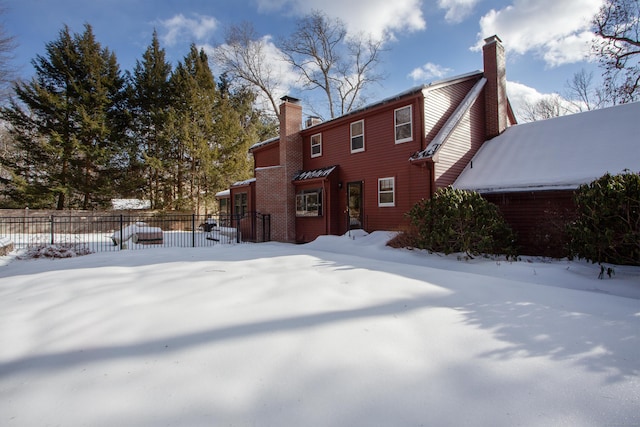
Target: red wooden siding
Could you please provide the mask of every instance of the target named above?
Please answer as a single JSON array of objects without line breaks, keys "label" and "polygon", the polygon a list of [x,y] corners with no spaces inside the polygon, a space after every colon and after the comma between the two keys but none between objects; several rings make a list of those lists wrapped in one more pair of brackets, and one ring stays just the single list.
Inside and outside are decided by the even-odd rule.
[{"label": "red wooden siding", "polygon": [[[303,170],[312,170],[334,165],[340,166],[337,172],[335,189],[337,202],[334,226],[330,233],[341,234],[347,232],[347,221],[346,217],[347,199],[346,189],[349,182],[363,182],[363,226],[368,231],[384,229],[389,230],[398,229],[405,221],[404,215],[417,201],[430,196],[430,175],[428,169],[410,165],[409,157],[423,146],[420,116],[423,112],[422,103],[422,93],[418,92],[413,96],[383,105],[371,110],[345,117],[322,126],[317,126],[303,133]],[[394,110],[408,105],[412,106],[413,141],[395,144]],[[395,177],[395,207],[378,207],[378,178]],[[364,139],[365,151],[356,153],[350,153],[350,123],[364,119]],[[322,156],[311,158],[310,151],[310,137],[320,132],[322,133]],[[312,235],[305,229],[306,225],[300,224],[303,229],[298,234]],[[342,189],[336,188],[341,181]]]},{"label": "red wooden siding", "polygon": [[429,90],[425,98],[424,117],[425,123],[424,127],[427,144],[436,136],[442,127],[480,77],[462,81],[458,83],[441,87],[436,89]]},{"label": "red wooden siding", "polygon": [[322,235],[337,234],[334,229],[337,221],[336,196],[338,192],[337,183],[334,174],[327,179],[315,180],[308,182],[304,181],[296,184],[296,192],[321,188],[322,190],[323,203],[322,210],[322,215],[317,217],[296,217],[296,242],[310,242]]},{"label": "red wooden siding", "polygon": [[566,243],[566,237],[563,230],[564,224],[575,215],[575,205],[573,201],[574,191],[566,191],[549,191],[488,194],[482,195],[489,201],[497,205],[506,221],[518,235],[517,242],[520,248],[520,253],[524,255],[539,255],[555,257],[567,256],[563,248]]},{"label": "red wooden siding", "polygon": [[255,189],[256,185],[256,181],[252,181],[244,185],[235,186],[230,189],[230,207],[231,211],[234,216],[234,222],[233,226],[236,226],[235,220],[239,220],[239,227],[241,232],[241,236],[251,236],[254,229],[255,231],[255,222],[254,224],[255,217],[251,215],[240,216],[241,212],[235,212],[235,196],[239,194],[246,193],[247,195],[247,208],[246,213],[255,212],[256,210],[256,193]]},{"label": "red wooden siding", "polygon": [[253,151],[254,163],[254,167],[258,168],[276,166],[280,164],[279,149],[279,142],[274,142],[262,147],[260,147],[254,150]]},{"label": "red wooden siding", "polygon": [[484,100],[480,96],[473,104],[469,110],[463,117],[451,135],[440,148],[436,155],[435,172],[435,178],[436,188],[441,188],[453,184],[459,175],[485,141],[484,106]]}]

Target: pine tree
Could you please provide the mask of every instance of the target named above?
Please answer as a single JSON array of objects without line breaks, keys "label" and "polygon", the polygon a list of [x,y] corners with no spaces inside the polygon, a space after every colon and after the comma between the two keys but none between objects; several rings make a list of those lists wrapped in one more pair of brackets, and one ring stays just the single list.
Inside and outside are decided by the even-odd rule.
[{"label": "pine tree", "polygon": [[201,189],[206,183],[206,179],[213,179],[217,147],[213,144],[214,134],[215,107],[218,97],[214,78],[209,67],[207,57],[204,51],[200,51],[192,44],[188,55],[177,66],[170,80],[173,94],[172,112],[170,116],[173,124],[173,156],[175,198],[173,206],[177,209],[191,209],[199,212],[201,205]]},{"label": "pine tree", "polygon": [[132,76],[132,82],[131,105],[134,118],[133,130],[143,164],[146,196],[150,198],[153,208],[163,208],[170,203],[170,194],[165,194],[165,188],[168,182],[170,151],[168,130],[166,125],[171,104],[169,78],[171,74],[171,66],[165,59],[165,50],[160,47],[157,34],[154,30],[152,42],[144,53],[142,62],[137,61]]},{"label": "pine tree", "polygon": [[29,82],[16,84],[14,88],[18,100],[12,100],[9,106],[2,109],[2,117],[9,122],[20,154],[6,165],[13,173],[13,191],[19,194],[27,201],[55,200],[56,209],[75,206],[86,209],[96,203],[104,204],[112,196],[122,170],[127,168],[127,159],[120,154],[126,141],[124,128],[127,118],[124,108],[124,83],[115,55],[96,41],[91,26],[86,25],[84,33],[72,35],[66,25],[61,31],[58,39],[46,45],[47,56],[37,56],[33,63],[37,75]]}]

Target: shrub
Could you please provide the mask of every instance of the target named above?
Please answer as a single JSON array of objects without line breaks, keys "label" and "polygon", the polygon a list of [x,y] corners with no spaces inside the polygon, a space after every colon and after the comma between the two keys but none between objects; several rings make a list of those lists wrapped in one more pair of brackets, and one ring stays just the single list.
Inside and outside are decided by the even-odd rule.
[{"label": "shrub", "polygon": [[47,244],[42,244],[28,248],[25,254],[21,255],[18,259],[45,258],[67,258],[92,254],[91,250],[86,245],[71,243],[63,243],[61,244],[55,244],[51,245]]},{"label": "shrub", "polygon": [[594,263],[607,263],[629,265],[640,265],[640,175],[634,173],[627,172],[617,175],[607,174],[589,184],[581,186],[576,193],[575,198],[577,213],[577,219],[568,225],[568,233],[571,239],[570,247],[572,255],[589,260]]},{"label": "shrub", "polygon": [[515,237],[510,227],[505,223],[496,206],[492,204],[475,192],[459,190],[448,187],[437,191],[431,199],[419,201],[407,214],[416,231],[415,242],[416,247],[435,252],[442,252],[446,254],[458,252],[464,252],[469,256],[474,256],[480,254],[504,254],[515,257],[516,253],[514,245]]}]

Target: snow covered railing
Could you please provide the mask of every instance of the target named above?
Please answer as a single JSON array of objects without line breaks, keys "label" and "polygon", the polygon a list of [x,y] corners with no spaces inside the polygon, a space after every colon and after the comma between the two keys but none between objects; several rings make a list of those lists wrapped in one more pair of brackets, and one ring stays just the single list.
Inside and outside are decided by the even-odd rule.
[{"label": "snow covered railing", "polygon": [[66,211],[58,215],[52,215],[47,212],[31,211],[20,215],[0,216],[0,237],[5,237],[9,249],[9,241],[14,247],[8,251],[21,250],[35,246],[65,244],[86,246],[93,252],[115,251],[125,249],[133,250],[151,247],[199,247],[220,244],[231,244],[249,242],[264,242],[270,240],[270,216],[252,212],[241,215],[224,214],[206,215],[162,213],[153,214],[115,215],[105,212],[84,212]]},{"label": "snow covered railing", "polygon": [[5,236],[0,236],[0,256],[4,256],[6,255],[14,249],[14,245],[10,238],[9,238]]},{"label": "snow covered railing", "polygon": [[114,245],[119,245],[131,239],[133,243],[146,244],[163,244],[163,233],[161,228],[157,227],[151,227],[143,222],[138,222],[134,224],[126,227],[121,230],[115,231],[111,236]]}]

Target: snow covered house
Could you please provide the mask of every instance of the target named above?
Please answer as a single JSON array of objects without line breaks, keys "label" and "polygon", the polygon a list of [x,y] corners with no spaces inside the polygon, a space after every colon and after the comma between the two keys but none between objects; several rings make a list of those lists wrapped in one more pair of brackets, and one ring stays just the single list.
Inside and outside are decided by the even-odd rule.
[{"label": "snow covered house", "polygon": [[430,197],[438,188],[451,185],[484,142],[500,134],[516,121],[507,98],[504,49],[499,37],[486,38],[483,50],[484,71],[477,71],[414,88],[323,123],[311,116],[303,127],[302,108],[296,98],[286,97],[282,98],[279,136],[253,145],[250,150],[254,158],[254,181],[232,185],[229,200],[232,213],[259,212],[271,216],[271,239],[286,242],[307,242],[326,234],[341,235],[354,228],[361,228],[367,231],[400,229],[406,222],[405,213],[419,200]]},{"label": "snow covered house", "polygon": [[640,172],[640,103],[632,103],[613,107],[512,126],[500,135],[486,142],[466,166],[453,185],[457,188],[476,191],[498,206],[507,221],[518,233],[523,253],[554,256],[562,254],[558,245],[559,228],[574,211],[573,196],[576,189],[583,184],[588,184],[607,173],[618,174],[626,170]]}]

